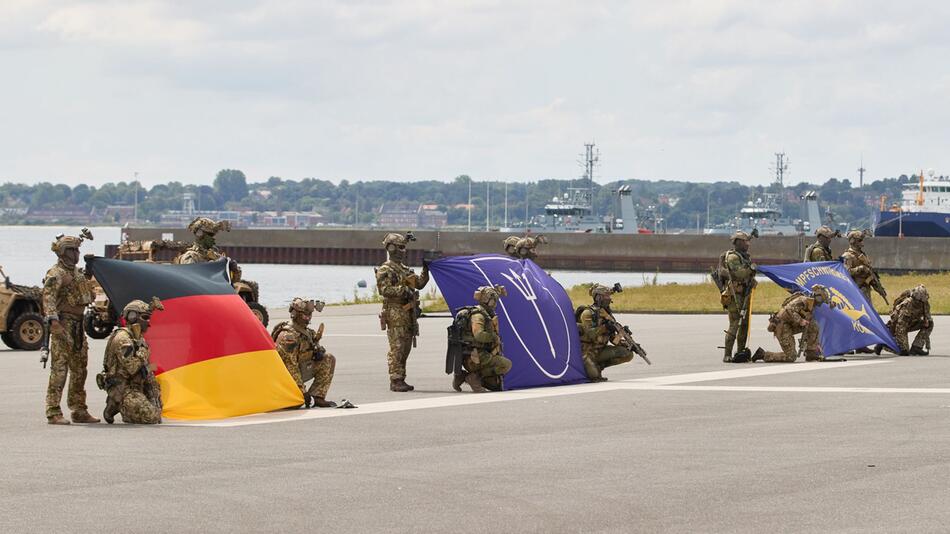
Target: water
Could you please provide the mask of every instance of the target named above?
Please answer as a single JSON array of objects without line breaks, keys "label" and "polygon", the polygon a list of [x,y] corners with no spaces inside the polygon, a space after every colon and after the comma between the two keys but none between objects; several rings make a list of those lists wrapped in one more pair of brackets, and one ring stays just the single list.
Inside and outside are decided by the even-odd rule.
[{"label": "water", "polygon": [[[330,303],[352,301],[356,296],[367,297],[374,294],[375,278],[373,268],[367,266],[245,264],[242,267],[244,277],[258,282],[261,289],[260,301],[267,307],[284,307],[295,297],[317,298]],[[0,226],[0,263],[13,282],[26,285],[39,285],[46,271],[56,260],[49,247],[56,234],[78,235],[80,227],[28,226]],[[698,273],[599,272],[552,270],[551,274],[566,288],[583,283],[596,282],[608,285],[618,282],[627,287],[652,284],[655,277],[658,284],[675,283],[683,284],[704,282],[706,275]],[[117,227],[93,227],[94,240],[85,242],[80,253],[103,255],[105,245],[119,243],[121,230]],[[367,283],[367,288],[358,288],[357,283],[362,280]],[[431,282],[427,289],[436,287]]]}]

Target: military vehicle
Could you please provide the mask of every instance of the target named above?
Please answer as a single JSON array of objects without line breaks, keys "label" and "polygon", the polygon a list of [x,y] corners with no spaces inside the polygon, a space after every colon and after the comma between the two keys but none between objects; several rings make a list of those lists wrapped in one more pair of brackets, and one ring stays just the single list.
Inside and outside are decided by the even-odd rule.
[{"label": "military vehicle", "polygon": [[26,350],[39,350],[43,344],[44,330],[44,317],[42,311],[42,289],[35,286],[24,286],[11,283],[9,278],[0,267],[0,274],[3,278],[3,283],[0,287],[0,339],[4,344],[13,349]]},{"label": "military vehicle", "polygon": [[[118,248],[114,258],[123,260],[161,263],[171,263],[176,256],[191,246],[188,242],[165,240],[147,240],[145,241],[123,241]],[[118,322],[118,317],[101,287],[93,280],[94,300],[87,308],[84,317],[84,329],[91,338],[103,339],[109,336]],[[259,293],[257,283],[241,279],[232,284],[235,290],[266,328],[269,318],[266,308],[258,302]],[[232,279],[236,274],[232,269]]]}]

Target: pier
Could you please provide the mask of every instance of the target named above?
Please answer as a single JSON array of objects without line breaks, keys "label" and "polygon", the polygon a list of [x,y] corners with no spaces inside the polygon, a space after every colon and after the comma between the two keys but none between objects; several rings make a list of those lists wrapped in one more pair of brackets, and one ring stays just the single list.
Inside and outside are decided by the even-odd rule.
[{"label": "pier", "polygon": [[[730,246],[728,236],[680,235],[664,234],[644,235],[558,233],[546,235],[551,242],[539,249],[538,265],[550,269],[618,271],[705,272],[716,265],[720,254]],[[347,265],[377,265],[385,260],[385,252],[381,245],[383,237],[392,230],[334,229],[295,230],[237,229],[217,234],[218,244],[229,256],[242,263]],[[950,269],[950,238],[904,238],[876,237],[865,240],[865,249],[878,269],[885,272],[936,272]],[[437,253],[448,256],[469,255],[483,253],[503,253],[502,241],[508,234],[500,232],[413,231],[417,241],[409,245],[409,264],[420,265],[425,255]],[[805,248],[815,239],[811,236],[768,236],[754,239],[751,246],[752,257],[759,265],[800,262]],[[191,242],[194,237],[185,229],[147,228],[128,228],[123,231],[129,240],[169,239]],[[848,248],[846,239],[835,239],[831,247],[836,255]],[[106,255],[113,256],[117,245],[109,244],[106,248]]]}]

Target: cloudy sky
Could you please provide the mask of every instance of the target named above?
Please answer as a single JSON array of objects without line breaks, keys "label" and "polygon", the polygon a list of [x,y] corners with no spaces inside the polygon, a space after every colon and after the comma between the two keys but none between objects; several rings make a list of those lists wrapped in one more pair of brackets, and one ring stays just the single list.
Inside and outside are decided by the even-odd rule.
[{"label": "cloudy sky", "polygon": [[129,178],[136,170],[146,185],[169,180],[209,183],[219,168],[240,168],[254,181],[269,177],[345,179],[449,179],[464,172],[478,179],[513,180],[572,177],[579,173],[575,160],[585,141],[595,140],[603,153],[599,182],[614,178],[768,181],[774,151],[789,153],[792,181],[822,181],[830,176],[854,178],[862,154],[871,179],[908,173],[917,168],[950,172],[950,3],[864,0],[769,2],[715,0],[650,2],[469,0],[323,1],[263,0],[177,1],[88,1],[1,0],[0,11],[0,181],[98,183]]}]

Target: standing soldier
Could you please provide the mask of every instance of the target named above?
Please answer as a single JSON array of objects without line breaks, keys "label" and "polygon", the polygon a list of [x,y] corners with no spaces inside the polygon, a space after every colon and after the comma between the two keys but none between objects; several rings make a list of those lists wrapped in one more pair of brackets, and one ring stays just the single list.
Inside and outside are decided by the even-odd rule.
[{"label": "standing soldier", "polygon": [[418,298],[419,292],[427,283],[429,279],[428,265],[424,263],[421,274],[417,275],[405,263],[407,242],[416,240],[410,231],[406,236],[395,233],[386,234],[383,242],[389,257],[376,271],[377,289],[384,300],[380,318],[381,326],[387,333],[389,343],[388,364],[391,392],[411,392],[415,388],[405,382],[407,359],[419,333],[417,319],[420,312]]},{"label": "standing soldier", "polygon": [[[325,399],[333,378],[336,360],[334,356],[328,353],[319,343],[325,330],[322,322],[316,331],[309,327],[313,311],[321,312],[324,307],[323,301],[304,300],[296,297],[289,307],[291,322],[281,322],[272,330],[272,337],[276,343],[277,349],[288,371],[294,379],[305,400],[305,407],[315,406],[322,408],[336,407],[335,403]],[[304,384],[312,378],[313,382],[307,390]]]},{"label": "standing soldier", "polygon": [[855,231],[848,232],[847,236],[849,243],[849,247],[844,253],[841,258],[848,271],[869,303],[872,303],[871,294],[872,289],[878,293],[887,301],[887,295],[869,258],[863,251],[863,241],[866,235],[866,231]]},{"label": "standing soldier", "polygon": [[[744,231],[737,231],[731,238],[733,248],[720,255],[720,262],[714,277],[721,292],[720,298],[723,309],[727,311],[729,319],[729,326],[725,334],[723,362],[747,362],[751,355],[746,345],[749,326],[749,308],[752,290],[756,284],[755,276],[757,267],[751,260],[749,250],[751,236]],[[738,349],[733,356],[732,348],[738,341]]]},{"label": "standing soldier", "polygon": [[806,262],[815,262],[832,261],[834,260],[830,246],[832,238],[836,237],[840,237],[840,233],[827,226],[822,226],[816,231],[817,241],[806,248],[803,261]]},{"label": "standing soldier", "polygon": [[819,345],[819,329],[813,317],[815,307],[830,303],[830,294],[824,286],[813,285],[811,295],[801,292],[794,293],[785,300],[779,312],[770,316],[768,331],[773,332],[779,343],[783,352],[771,352],[759,347],[752,356],[752,361],[781,362],[791,363],[796,361],[800,355],[795,346],[795,334],[802,334],[802,344],[806,361],[819,361],[823,359]]},{"label": "standing soldier", "polygon": [[224,221],[216,222],[206,217],[197,217],[188,225],[188,229],[196,236],[193,244],[172,261],[177,264],[190,264],[216,261],[225,255],[216,245],[215,235],[221,230],[230,231],[230,221]]},{"label": "standing soldier", "polygon": [[[930,313],[929,294],[925,286],[919,285],[914,288],[901,293],[894,301],[890,319],[887,325],[898,344],[900,351],[900,355],[929,355],[930,337],[934,324]],[[911,346],[908,346],[908,332],[918,331]],[[879,354],[884,346],[879,344],[875,348],[875,353]]]},{"label": "standing soldier", "polygon": [[153,298],[150,305],[138,299],[132,301],[122,310],[122,317],[125,321],[125,326],[114,331],[108,340],[103,362],[103,373],[96,376],[97,386],[107,392],[106,406],[102,416],[108,424],[113,424],[116,413],[122,414],[123,423],[138,424],[161,424],[162,407],[160,386],[154,376],[154,364],[150,364],[150,349],[143,336],[149,328],[151,315],[156,310],[165,310],[159,299]]},{"label": "standing soldier", "polygon": [[88,360],[88,347],[83,328],[83,315],[85,307],[93,300],[88,280],[91,276],[78,267],[79,249],[83,239],[93,239],[88,229],[83,229],[80,237],[58,235],[50,249],[59,257],[57,264],[48,270],[44,279],[43,298],[43,307],[50,333],[51,368],[46,399],[46,415],[49,424],[70,424],[63,416],[60,404],[64,387],[68,376],[69,382],[67,405],[71,411],[72,423],[96,423],[100,421],[88,413],[85,388]]},{"label": "standing soldier", "polygon": [[467,315],[468,325],[460,331],[462,344],[465,349],[463,353],[463,370],[455,373],[452,385],[454,390],[460,392],[462,383],[467,383],[473,392],[498,391],[503,390],[503,377],[512,368],[512,362],[503,355],[498,326],[498,320],[495,309],[499,299],[508,294],[503,286],[480,286],[473,295],[477,305],[459,310],[456,321],[460,321],[459,314]]},{"label": "standing soldier", "polygon": [[588,292],[593,298],[593,304],[578,309],[576,313],[581,344],[582,357],[588,378],[594,382],[606,381],[601,372],[607,367],[630,362],[638,352],[646,360],[645,353],[629,334],[628,330],[621,326],[613,316],[610,308],[612,293],[619,290],[619,283],[612,289],[600,284],[593,284]]}]

